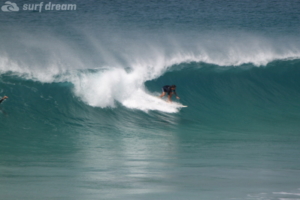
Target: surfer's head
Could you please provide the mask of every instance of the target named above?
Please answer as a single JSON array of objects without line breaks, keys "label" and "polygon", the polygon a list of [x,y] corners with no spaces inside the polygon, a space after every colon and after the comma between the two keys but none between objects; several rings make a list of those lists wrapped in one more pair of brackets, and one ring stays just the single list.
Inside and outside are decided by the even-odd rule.
[{"label": "surfer's head", "polygon": [[171,88],[171,89],[175,90],[176,89],[176,85],[172,85]]}]

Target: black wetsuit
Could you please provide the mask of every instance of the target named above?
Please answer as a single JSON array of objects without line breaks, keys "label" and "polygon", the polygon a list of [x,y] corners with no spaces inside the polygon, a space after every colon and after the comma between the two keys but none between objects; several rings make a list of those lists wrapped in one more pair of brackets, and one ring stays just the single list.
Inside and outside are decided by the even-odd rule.
[{"label": "black wetsuit", "polygon": [[170,85],[165,85],[167,86],[163,86],[162,90],[163,88],[163,92],[166,92],[169,96],[172,92],[173,93],[177,96],[176,92],[174,89],[173,91]]}]

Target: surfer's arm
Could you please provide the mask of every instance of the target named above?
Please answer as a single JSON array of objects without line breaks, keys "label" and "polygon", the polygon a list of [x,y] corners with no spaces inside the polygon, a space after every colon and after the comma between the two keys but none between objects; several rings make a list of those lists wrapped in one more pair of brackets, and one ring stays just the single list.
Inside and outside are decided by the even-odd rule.
[{"label": "surfer's arm", "polygon": [[180,99],[175,90],[174,89],[174,93],[177,99]]}]

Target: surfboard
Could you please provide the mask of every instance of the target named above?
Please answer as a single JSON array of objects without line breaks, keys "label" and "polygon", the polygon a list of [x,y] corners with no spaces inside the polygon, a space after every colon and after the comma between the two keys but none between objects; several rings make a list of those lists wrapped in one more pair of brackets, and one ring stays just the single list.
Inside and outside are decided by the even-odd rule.
[{"label": "surfboard", "polygon": [[186,105],[182,105],[181,103],[177,102],[172,102],[164,101],[167,103],[173,104],[177,106],[178,107],[183,107],[181,108],[185,107],[189,107]]},{"label": "surfboard", "polygon": [[179,107],[189,107],[186,105],[182,105]]},{"label": "surfboard", "polygon": [[[166,100],[162,99],[158,96],[150,95],[152,96],[159,99],[160,100],[167,103],[171,103],[172,105],[173,102],[169,102]],[[183,105],[177,102],[174,102],[174,104],[179,107],[183,107],[181,108],[185,107],[189,107],[187,105]]]}]

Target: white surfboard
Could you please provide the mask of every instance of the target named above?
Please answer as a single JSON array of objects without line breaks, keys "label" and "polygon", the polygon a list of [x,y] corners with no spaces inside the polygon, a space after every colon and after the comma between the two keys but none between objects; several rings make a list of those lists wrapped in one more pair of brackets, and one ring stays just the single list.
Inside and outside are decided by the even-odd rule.
[{"label": "white surfboard", "polygon": [[189,107],[186,105],[180,105],[180,107]]},{"label": "white surfboard", "polygon": [[186,105],[182,105],[181,103],[175,102],[170,102],[163,99],[158,96],[152,96],[155,97],[161,100],[162,101],[166,102],[167,103],[171,103],[179,107],[184,108],[189,107]]}]

